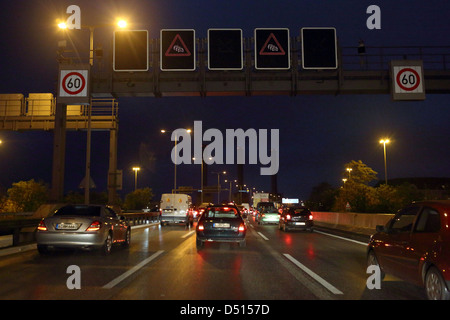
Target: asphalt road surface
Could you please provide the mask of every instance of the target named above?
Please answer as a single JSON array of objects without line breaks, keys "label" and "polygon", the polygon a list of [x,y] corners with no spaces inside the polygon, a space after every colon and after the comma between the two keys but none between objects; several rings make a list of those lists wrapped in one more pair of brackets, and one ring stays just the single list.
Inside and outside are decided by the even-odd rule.
[{"label": "asphalt road surface", "polygon": [[274,225],[259,226],[250,217],[247,235],[247,246],[242,248],[238,244],[222,243],[206,243],[202,250],[197,250],[195,242],[195,229],[187,229],[183,226],[170,226],[160,227],[159,224],[133,229],[131,246],[127,249],[115,246],[111,255],[104,257],[96,252],[80,251],[67,251],[55,252],[47,256],[40,256],[36,250],[0,257],[0,299],[41,300],[188,300],[254,301],[297,300],[419,300],[427,299],[422,289],[389,276],[381,283],[381,289],[367,289],[366,282],[370,274],[366,273],[366,243],[341,238],[316,230],[312,233],[304,231],[282,232]]}]

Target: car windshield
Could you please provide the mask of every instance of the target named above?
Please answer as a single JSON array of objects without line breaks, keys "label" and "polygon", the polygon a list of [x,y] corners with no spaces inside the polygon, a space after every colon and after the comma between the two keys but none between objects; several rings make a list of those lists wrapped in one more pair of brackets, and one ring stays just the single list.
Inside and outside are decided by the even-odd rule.
[{"label": "car windshield", "polygon": [[277,211],[273,204],[269,204],[267,205],[260,205],[260,207],[259,211],[262,213],[270,213],[277,212]]},{"label": "car windshield", "polygon": [[206,218],[234,218],[238,216],[238,213],[236,209],[232,207],[211,207],[206,210],[204,214]]},{"label": "car windshield", "polygon": [[56,211],[57,212],[53,215],[56,216],[100,216],[101,211],[101,207],[99,206],[75,206],[69,205],[71,206],[65,206]]}]

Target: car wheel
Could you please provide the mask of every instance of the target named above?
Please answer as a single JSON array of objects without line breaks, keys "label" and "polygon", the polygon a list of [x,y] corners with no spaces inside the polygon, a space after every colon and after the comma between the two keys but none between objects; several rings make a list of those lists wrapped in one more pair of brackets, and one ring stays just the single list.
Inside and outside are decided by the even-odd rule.
[{"label": "car wheel", "polygon": [[450,294],[448,289],[442,276],[439,271],[436,267],[431,267],[428,271],[425,277],[425,288],[428,299],[433,300],[450,300]]},{"label": "car wheel", "polygon": [[128,226],[125,237],[123,244],[125,247],[129,247],[129,246],[131,242],[131,228],[129,227]]},{"label": "car wheel", "polygon": [[111,253],[112,245],[113,242],[111,233],[108,233],[108,234],[103,245],[101,249],[102,254],[105,255],[109,255]]},{"label": "car wheel", "polygon": [[368,267],[372,265],[378,266],[380,269],[380,280],[383,280],[385,276],[385,274],[382,270],[377,259],[375,254],[373,250],[369,250],[371,251],[368,253],[367,261],[367,265]]},{"label": "car wheel", "polygon": [[49,252],[49,250],[47,246],[45,245],[37,245],[37,247],[39,254],[43,255],[47,255]]},{"label": "car wheel", "polygon": [[197,249],[201,249],[204,245],[203,241],[202,241],[198,239],[196,239],[196,245]]}]

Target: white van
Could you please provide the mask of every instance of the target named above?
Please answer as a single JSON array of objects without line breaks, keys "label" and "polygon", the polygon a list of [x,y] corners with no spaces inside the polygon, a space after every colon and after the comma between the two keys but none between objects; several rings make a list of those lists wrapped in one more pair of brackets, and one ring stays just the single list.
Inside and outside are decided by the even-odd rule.
[{"label": "white van", "polygon": [[162,227],[166,224],[177,224],[181,223],[187,226],[193,226],[192,200],[190,195],[185,194],[162,194],[160,206],[160,223]]}]

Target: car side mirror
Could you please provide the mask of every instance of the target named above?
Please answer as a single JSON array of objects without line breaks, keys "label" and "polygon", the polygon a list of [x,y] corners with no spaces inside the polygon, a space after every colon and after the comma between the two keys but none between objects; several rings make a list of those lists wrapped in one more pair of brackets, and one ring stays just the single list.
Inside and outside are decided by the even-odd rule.
[{"label": "car side mirror", "polygon": [[124,215],[120,215],[119,218],[120,220],[124,220],[125,222],[126,218]]},{"label": "car side mirror", "polygon": [[385,232],[387,231],[385,227],[386,226],[381,225],[377,225],[376,227],[376,231],[379,232]]}]

